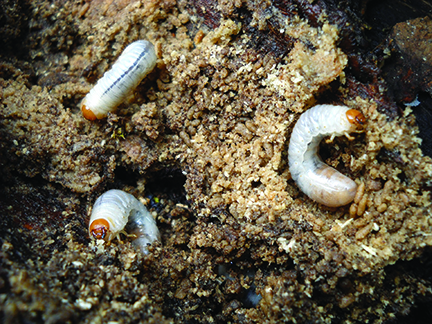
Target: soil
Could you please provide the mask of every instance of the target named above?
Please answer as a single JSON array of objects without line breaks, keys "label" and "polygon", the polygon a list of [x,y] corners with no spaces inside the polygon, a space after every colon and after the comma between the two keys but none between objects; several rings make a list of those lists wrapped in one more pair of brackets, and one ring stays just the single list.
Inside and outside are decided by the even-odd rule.
[{"label": "soil", "polygon": [[[419,125],[430,124],[430,74],[420,56],[431,56],[427,30],[417,31],[411,26],[431,24],[421,5],[417,11],[422,18],[410,17],[372,39],[366,35],[369,2],[331,1],[187,0],[97,1],[3,1],[0,22],[5,45],[0,52],[0,276],[0,320],[5,323],[343,323],[352,322],[427,323],[431,315],[432,279],[429,267],[432,263],[432,160],[422,143],[414,106],[405,104],[419,94],[420,105],[426,113]],[[292,129],[300,114],[316,104],[343,104],[361,111],[367,119],[366,129],[351,141],[341,137],[320,146],[322,160],[360,184],[354,203],[334,209],[315,203],[302,193],[291,179],[287,161],[287,149]],[[155,217],[163,239],[150,247],[148,256],[134,250],[127,237],[107,243],[91,239],[88,234],[89,209],[99,195],[112,188],[124,190],[143,200]],[[154,43],[158,58],[157,66],[120,107],[107,118],[93,122],[84,119],[79,108],[81,100],[130,42],[144,38]],[[407,70],[424,71],[417,83],[403,81]],[[418,46],[401,40],[418,31]],[[391,64],[401,67],[389,74]]]}]

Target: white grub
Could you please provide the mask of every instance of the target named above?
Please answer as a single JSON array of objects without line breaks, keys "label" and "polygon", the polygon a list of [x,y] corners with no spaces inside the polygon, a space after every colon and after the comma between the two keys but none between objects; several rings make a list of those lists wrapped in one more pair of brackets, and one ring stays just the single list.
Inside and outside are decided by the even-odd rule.
[{"label": "white grub", "polygon": [[106,117],[109,112],[113,112],[124,100],[127,95],[154,69],[157,59],[153,44],[145,40],[139,40],[128,45],[109,71],[108,70],[86,96],[81,103],[81,110],[85,118],[89,120],[101,119]]},{"label": "white grub", "polygon": [[331,136],[330,140],[332,141],[334,137],[344,135],[351,139],[349,133],[361,130],[365,122],[365,118],[361,112],[344,106],[324,105],[317,105],[302,114],[294,127],[289,144],[288,155],[290,172],[292,177],[302,192],[318,203],[331,207],[336,207],[345,205],[349,203],[354,199],[357,189],[357,185],[354,181],[343,175],[335,169],[325,164],[320,158],[318,154],[318,150],[319,144],[324,137]]},{"label": "white grub", "polygon": [[134,237],[132,244],[140,249],[143,253],[148,254],[148,245],[161,238],[154,219],[150,213],[144,205],[132,195],[120,190],[113,189],[106,192],[99,197],[94,204],[89,224],[89,236],[98,239],[104,239],[109,242],[115,237],[119,237],[120,232]]}]

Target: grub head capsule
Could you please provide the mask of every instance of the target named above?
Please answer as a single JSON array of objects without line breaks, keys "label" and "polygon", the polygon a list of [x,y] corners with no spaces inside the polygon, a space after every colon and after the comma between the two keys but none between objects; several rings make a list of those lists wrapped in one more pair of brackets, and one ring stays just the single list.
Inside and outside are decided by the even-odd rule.
[{"label": "grub head capsule", "polygon": [[83,102],[81,105],[81,111],[84,117],[85,118],[90,121],[93,121],[97,119],[96,115],[92,112],[92,110],[87,107],[84,101]]},{"label": "grub head capsule", "polygon": [[109,224],[107,220],[100,218],[95,220],[90,224],[89,230],[90,234],[91,235],[96,239],[104,239],[107,234],[109,230]]},{"label": "grub head capsule", "polygon": [[359,129],[363,128],[366,123],[366,119],[364,115],[359,111],[354,109],[350,109],[346,112],[346,116],[349,122],[357,127],[357,129]]}]

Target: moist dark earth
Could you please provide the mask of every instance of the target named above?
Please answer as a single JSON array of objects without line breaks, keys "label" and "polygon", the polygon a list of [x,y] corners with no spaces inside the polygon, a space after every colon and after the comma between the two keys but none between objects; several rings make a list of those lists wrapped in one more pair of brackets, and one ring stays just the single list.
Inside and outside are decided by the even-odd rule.
[{"label": "moist dark earth", "polygon": [[[431,146],[432,96],[432,7],[427,1],[337,1],[327,0],[219,1],[207,0],[185,1],[11,1],[0,1],[0,33],[3,43],[0,53],[0,321],[4,323],[429,323],[432,298]],[[368,126],[351,141],[344,137],[320,144],[321,159],[358,183],[356,199],[349,205],[333,209],[313,202],[297,188],[288,171],[287,150],[293,126],[302,113],[316,104],[343,104],[364,113]],[[127,191],[144,202],[155,218],[162,237],[145,256],[133,248],[127,235],[108,243],[88,237],[88,223],[91,206],[99,195],[112,188]],[[127,45],[140,38],[154,43],[158,59],[156,67],[107,119],[91,122],[82,118],[79,103]]]}]

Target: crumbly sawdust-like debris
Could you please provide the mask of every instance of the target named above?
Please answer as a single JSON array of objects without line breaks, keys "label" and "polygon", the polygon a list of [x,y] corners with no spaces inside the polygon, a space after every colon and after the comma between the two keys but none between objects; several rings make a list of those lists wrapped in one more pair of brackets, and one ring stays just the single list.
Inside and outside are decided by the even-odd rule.
[{"label": "crumbly sawdust-like debris", "polygon": [[[295,45],[288,58],[289,62],[285,64],[280,64],[274,68],[274,73],[269,73],[264,83],[270,87],[273,87],[278,94],[286,98],[290,109],[295,112],[303,112],[308,106],[314,95],[321,86],[328,84],[341,75],[347,63],[347,58],[341,49],[337,48],[336,43],[338,39],[337,28],[333,26],[326,24],[320,29],[312,28],[304,21],[298,21],[287,26],[287,31],[295,30],[290,36],[300,40]],[[310,42],[315,49],[310,49]],[[309,45],[305,45],[307,39]]]},{"label": "crumbly sawdust-like debris", "polygon": [[[285,13],[260,0],[229,3],[222,1],[145,1],[104,1],[31,4],[30,31],[25,43],[32,48],[25,60],[33,64],[31,72],[14,69],[10,63],[1,65],[1,162],[9,196],[23,179],[13,179],[12,174],[40,180],[54,201],[74,197],[63,220],[69,220],[70,226],[46,225],[44,231],[30,231],[44,214],[36,208],[37,219],[27,223],[29,212],[3,221],[1,241],[3,246],[0,288],[6,319],[58,318],[64,322],[100,322],[124,316],[124,321],[171,322],[314,322],[386,320],[408,313],[414,299],[431,298],[430,277],[416,269],[403,273],[410,261],[432,245],[430,180],[432,175],[432,161],[421,153],[415,120],[409,109],[392,120],[379,111],[379,98],[366,98],[347,80],[348,57],[339,47],[340,31],[321,11],[314,23],[294,12]],[[299,114],[315,104],[326,100],[361,110],[368,120],[365,132],[354,135],[353,141],[340,137],[320,148],[325,162],[357,181],[360,188],[352,205],[333,209],[315,204],[301,193],[289,176],[287,150],[290,134]],[[145,197],[151,181],[171,184],[173,169],[185,176],[184,192],[172,193],[169,188],[148,199],[162,233],[162,242],[151,247],[149,256],[142,256],[126,244],[87,241],[87,206],[107,187],[125,188],[138,196]],[[93,124],[83,119],[78,108],[80,101],[129,43],[141,37],[154,42],[158,58],[157,67],[115,113]],[[19,203],[2,201],[2,212],[18,211]],[[285,51],[262,40],[266,32],[272,41],[285,46]],[[210,13],[212,29],[204,22],[205,12],[200,4]],[[27,253],[32,237],[36,242],[33,254]],[[274,21],[284,25],[275,34]]]}]

